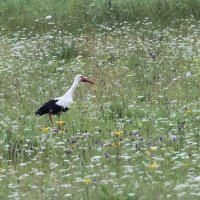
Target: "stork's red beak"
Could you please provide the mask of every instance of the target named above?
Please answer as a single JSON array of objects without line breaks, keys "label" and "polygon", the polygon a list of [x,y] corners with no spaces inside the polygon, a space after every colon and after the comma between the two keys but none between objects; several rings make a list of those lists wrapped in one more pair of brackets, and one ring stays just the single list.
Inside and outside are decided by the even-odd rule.
[{"label": "stork's red beak", "polygon": [[90,80],[86,77],[82,77],[81,82],[87,82],[93,84],[94,84],[94,82]]}]

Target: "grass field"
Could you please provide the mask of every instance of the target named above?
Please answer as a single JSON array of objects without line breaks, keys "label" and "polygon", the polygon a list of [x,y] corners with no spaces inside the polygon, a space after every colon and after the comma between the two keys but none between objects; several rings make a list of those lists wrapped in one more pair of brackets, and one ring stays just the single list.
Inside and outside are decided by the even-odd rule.
[{"label": "grass field", "polygon": [[[25,25],[26,20],[20,25],[16,22],[6,26],[2,21],[0,40],[0,169],[0,199],[72,199],[119,200],[123,199],[132,200],[148,200],[163,199],[184,200],[200,198],[200,117],[199,98],[200,84],[199,80],[200,72],[200,23],[195,16],[175,19],[171,24],[164,27],[153,22],[150,17],[130,22],[126,20],[119,21],[112,19],[114,23],[107,23],[98,24],[87,30],[74,32],[75,28],[71,31],[54,25],[55,15],[61,25],[58,12],[51,15],[47,12],[43,17],[44,23],[30,31],[30,27]],[[54,116],[54,129],[50,128],[48,116],[37,117],[33,114],[43,103],[52,98],[60,96],[65,93],[73,81],[75,75],[81,73],[96,81],[94,85],[81,84],[76,90],[75,102],[67,113],[62,115],[62,127],[63,131],[55,132],[57,118]],[[40,4],[20,0],[17,5],[30,5],[32,9]],[[9,1],[4,1],[4,6],[8,5]]]}]

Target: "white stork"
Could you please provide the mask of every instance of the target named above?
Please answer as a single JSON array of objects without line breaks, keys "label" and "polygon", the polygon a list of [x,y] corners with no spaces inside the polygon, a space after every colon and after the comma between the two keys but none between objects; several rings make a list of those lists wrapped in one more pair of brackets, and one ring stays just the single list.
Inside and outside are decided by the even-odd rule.
[{"label": "white stork", "polygon": [[62,112],[66,112],[69,108],[70,106],[73,102],[73,95],[76,88],[79,84],[81,82],[87,82],[93,84],[95,83],[93,82],[86,77],[83,77],[85,76],[78,74],[80,75],[76,75],[73,83],[69,90],[63,95],[63,96],[52,99],[47,102],[40,107],[35,114],[40,116],[48,113],[51,124],[51,125],[53,124],[52,117],[52,115],[57,115],[58,117],[58,128],[60,131],[60,116]]}]

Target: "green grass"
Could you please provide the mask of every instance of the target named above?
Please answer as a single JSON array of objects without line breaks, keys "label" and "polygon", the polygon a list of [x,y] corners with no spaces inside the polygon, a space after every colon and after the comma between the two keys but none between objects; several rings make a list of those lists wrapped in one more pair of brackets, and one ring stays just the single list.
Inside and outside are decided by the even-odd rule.
[{"label": "green grass", "polygon": [[[199,38],[200,34],[198,16],[195,5],[199,1],[152,1],[154,6],[147,4],[147,1],[132,1],[132,5],[122,1],[111,1],[111,7],[104,1],[48,1],[48,4],[43,4],[39,1],[16,1],[12,4],[8,0],[2,2],[0,22],[2,26],[0,49],[0,183],[0,199],[103,199],[107,200],[116,199],[153,199],[169,199],[178,200],[199,199],[200,173],[199,168],[200,164],[199,149],[200,136],[199,131],[200,114],[199,105],[199,82],[200,68],[199,49],[200,45]],[[37,117],[33,114],[44,102],[51,98],[60,96],[65,93],[73,81],[75,75],[81,73],[96,81],[94,85],[82,84],[76,89],[75,102],[67,113],[63,113],[62,119],[66,124],[61,126],[68,131],[57,133],[50,130],[43,132],[41,128],[50,126],[48,116]],[[56,24],[46,24],[45,16],[53,15],[49,21]],[[176,19],[175,23],[168,24],[168,20]],[[69,14],[63,18],[66,7]],[[161,12],[156,14],[157,10],[169,11],[162,13],[161,19]],[[56,127],[56,116],[54,116],[54,130]],[[148,12],[149,19],[140,20],[146,17]],[[69,24],[64,26],[65,19]],[[192,13],[194,17],[187,17]],[[131,14],[131,9],[136,12]],[[80,18],[86,14],[85,18]],[[160,25],[155,23],[160,21]]]},{"label": "green grass", "polygon": [[[78,34],[89,31],[96,30],[98,25],[102,24],[112,26],[117,22],[122,23],[126,21],[131,24],[149,18],[152,23],[156,26],[162,26],[171,25],[172,23],[180,24],[175,22],[178,19],[184,19],[193,16],[196,20],[200,20],[199,8],[200,10],[200,2],[197,0],[162,0],[164,1],[156,0],[139,0],[141,1],[131,0],[122,1],[120,0],[101,1],[83,0],[85,1],[77,0],[46,0],[42,1],[36,0],[32,1],[28,0],[18,0],[14,1],[8,0],[1,0],[0,15],[0,25],[6,28],[5,33],[20,30],[23,28],[29,33],[38,33],[40,34],[48,32],[54,28],[64,31],[69,31]],[[51,20],[47,19],[46,16],[52,16]]]}]

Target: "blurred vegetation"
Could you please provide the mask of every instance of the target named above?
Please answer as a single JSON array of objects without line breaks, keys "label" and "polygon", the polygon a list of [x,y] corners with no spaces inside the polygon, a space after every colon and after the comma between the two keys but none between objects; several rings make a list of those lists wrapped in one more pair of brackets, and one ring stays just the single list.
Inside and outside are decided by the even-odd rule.
[{"label": "blurred vegetation", "polygon": [[[44,1],[36,0],[0,0],[0,26],[6,28],[6,32],[18,31],[23,28],[29,32],[44,33],[56,27],[60,30],[79,33],[84,31],[85,32],[97,29],[99,24],[103,24],[111,26],[125,21],[132,23],[143,20],[147,18],[156,25],[169,26],[173,20],[187,18],[192,15],[196,20],[200,19],[200,0],[124,0],[100,0],[102,1],[94,0],[42,0]],[[51,20],[46,16],[52,16]]]}]

